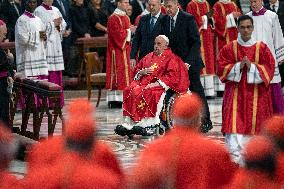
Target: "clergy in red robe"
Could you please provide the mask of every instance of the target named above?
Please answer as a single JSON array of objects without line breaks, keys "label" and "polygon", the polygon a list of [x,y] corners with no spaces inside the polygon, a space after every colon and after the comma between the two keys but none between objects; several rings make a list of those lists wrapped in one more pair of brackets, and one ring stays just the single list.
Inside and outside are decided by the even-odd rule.
[{"label": "clergy in red robe", "polygon": [[271,139],[275,145],[278,151],[277,160],[276,179],[278,182],[284,186],[284,116],[282,115],[274,115],[273,117],[265,121],[264,126],[264,135]]},{"label": "clergy in red robe", "polygon": [[214,50],[213,43],[212,24],[213,26],[212,17],[212,10],[210,10],[210,6],[208,2],[205,0],[193,0],[188,3],[186,11],[194,16],[198,27],[199,29],[201,46],[200,50],[201,54],[201,57],[205,65],[201,72],[201,81],[203,85],[205,91],[205,95],[208,96],[215,96],[214,83],[215,67],[215,63]]},{"label": "clergy in red robe", "polygon": [[62,161],[62,156],[65,156],[65,153],[70,152],[68,145],[66,147],[66,143],[72,138],[72,143],[77,144],[81,144],[81,147],[85,147],[89,140],[94,140],[89,152],[90,160],[89,159],[90,164],[99,166],[114,173],[119,179],[122,183],[124,180],[124,175],[115,154],[110,147],[106,144],[100,141],[95,140],[94,136],[96,131],[95,124],[92,120],[93,118],[93,108],[91,105],[91,103],[86,100],[77,99],[70,103],[68,107],[69,118],[66,122],[65,132],[63,136],[57,136],[47,140],[41,142],[33,147],[29,152],[27,157],[28,167],[28,174],[33,174],[40,169],[54,166]]},{"label": "clergy in red robe", "polygon": [[130,188],[149,189],[157,188],[162,189],[166,188],[177,189],[191,188],[196,189],[218,189],[229,183],[236,169],[235,164],[230,160],[230,156],[223,146],[199,134],[200,124],[203,106],[202,102],[196,94],[185,94],[178,97],[175,101],[173,109],[173,122],[175,128],[170,130],[164,137],[157,140],[147,146],[142,153],[136,166],[135,166],[129,179]]},{"label": "clergy in red robe", "polygon": [[108,89],[107,94],[107,101],[109,102],[118,101],[122,102],[122,92],[125,88],[125,87],[129,86],[133,79],[132,76],[132,71],[130,65],[130,42],[129,44],[131,38],[130,23],[129,17],[127,16],[125,12],[129,5],[129,0],[116,0],[117,4],[117,7],[112,15],[108,19],[107,27],[108,31],[108,39],[106,63],[106,89]]},{"label": "clergy in red robe", "polygon": [[225,135],[226,142],[235,161],[242,164],[241,153],[244,144],[248,140],[250,136],[260,133],[262,124],[263,120],[264,121],[272,115],[272,108],[270,88],[269,84],[273,76],[274,70],[274,59],[267,45],[262,42],[256,42],[251,36],[253,29],[253,21],[248,15],[239,17],[238,23],[238,30],[240,34],[237,40],[232,42],[227,45],[220,51],[218,59],[218,71],[217,73],[220,79],[225,85],[222,113],[222,131]]},{"label": "clergy in red robe", "polygon": [[[241,14],[238,8],[234,2],[230,0],[219,0],[218,2],[214,4],[213,8],[214,12],[213,16],[215,29],[215,34],[214,45],[215,55],[219,55],[218,54],[222,48],[224,46],[230,42],[237,39],[238,31],[237,32],[237,27],[235,19],[237,19]],[[214,77],[215,90],[218,91],[224,91],[225,86],[224,85],[220,80],[218,77]]]},{"label": "clergy in red robe", "polygon": [[275,179],[275,173],[277,164],[276,163],[276,156],[275,151],[272,144],[270,140],[262,136],[256,136],[246,145],[244,153],[245,167],[236,172],[231,184],[225,188],[236,189],[278,189],[283,188]]},{"label": "clergy in red robe", "polygon": [[218,2],[214,4],[213,8],[214,12],[213,16],[215,25],[215,32],[217,36],[217,46],[216,44],[217,50],[217,54],[222,48],[224,46],[230,42],[237,39],[238,31],[237,32],[237,27],[235,19],[236,19],[241,15],[240,11],[235,3],[230,0],[219,0]]},{"label": "clergy in red robe", "polygon": [[[131,130],[135,126],[139,126],[143,128],[154,126],[160,123],[159,115],[162,109],[165,93],[169,88],[179,94],[187,92],[189,84],[187,68],[182,60],[178,57],[169,49],[167,47],[169,43],[169,39],[165,35],[160,35],[156,37],[154,45],[154,52],[150,53],[143,58],[136,67],[135,70],[136,75],[133,82],[125,89],[123,94],[124,98],[123,105],[123,116],[125,116],[125,122],[121,125],[128,130]],[[117,134],[121,134],[118,131]]]}]

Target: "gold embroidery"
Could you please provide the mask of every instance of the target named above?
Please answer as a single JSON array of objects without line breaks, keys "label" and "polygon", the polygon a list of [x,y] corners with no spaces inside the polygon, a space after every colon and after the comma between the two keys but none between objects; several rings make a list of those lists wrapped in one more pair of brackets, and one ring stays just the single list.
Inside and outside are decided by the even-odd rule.
[{"label": "gold embroidery", "polygon": [[154,70],[158,68],[158,67],[157,63],[154,63],[153,66],[152,64],[150,68],[154,69]]},{"label": "gold embroidery", "polygon": [[138,104],[138,108],[143,109],[144,109],[144,108],[146,104],[143,100],[141,100],[139,106]]}]

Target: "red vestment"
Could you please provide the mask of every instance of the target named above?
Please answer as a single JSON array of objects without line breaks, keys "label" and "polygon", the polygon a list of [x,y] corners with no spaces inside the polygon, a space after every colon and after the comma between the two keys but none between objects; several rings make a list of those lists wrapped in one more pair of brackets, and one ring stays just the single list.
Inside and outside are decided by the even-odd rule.
[{"label": "red vestment", "polygon": [[[217,63],[218,63],[218,69],[217,73],[220,79],[225,85],[222,113],[222,133],[233,133],[246,134],[250,135],[259,133],[263,122],[272,115],[272,107],[269,83],[273,76],[274,70],[274,59],[268,47],[264,43],[260,42],[248,47],[240,45],[236,40],[227,45],[220,51]],[[246,65],[243,69],[240,82],[238,82],[227,80],[228,75],[238,61],[239,62],[246,56],[247,56],[250,62],[255,65],[260,74],[260,76],[263,82],[259,84],[249,84],[247,81],[247,75],[248,71]]]},{"label": "red vestment", "polygon": [[277,160],[277,169],[276,176],[277,180],[279,183],[284,185],[284,152],[280,152],[278,155]]},{"label": "red vestment", "polygon": [[69,152],[59,157],[59,161],[58,161],[53,165],[48,165],[37,170],[33,172],[28,172],[28,173],[23,182],[23,186],[28,189],[36,189],[40,188],[45,189],[66,188],[73,189],[90,189],[88,188],[97,189],[107,188],[112,189],[118,189],[123,188],[124,183],[113,171],[108,169],[103,166],[93,163],[91,158],[85,155],[87,154],[80,155],[73,152]]},{"label": "red vestment", "polygon": [[259,171],[248,170],[244,170],[242,169],[237,172],[232,180],[232,183],[227,187],[225,188],[234,189],[279,189],[282,187],[275,181],[277,180],[270,179],[268,175]]},{"label": "red vestment", "polygon": [[113,13],[108,19],[107,27],[108,29],[108,42],[107,46],[106,69],[106,89],[115,90],[122,90],[130,84],[132,80],[132,71],[130,65],[130,44],[126,41],[128,33],[127,29],[129,29],[130,25],[129,17],[125,15],[120,15]]},{"label": "red vestment", "polygon": [[139,70],[150,67],[154,68],[154,72],[152,74],[143,76],[138,80],[133,81],[130,86],[125,89],[123,93],[123,116],[129,116],[133,121],[137,122],[146,117],[155,117],[157,110],[157,105],[163,92],[166,90],[161,86],[145,89],[148,84],[153,83],[159,80],[166,84],[170,88],[178,93],[183,93],[187,92],[189,86],[188,73],[184,63],[180,58],[173,54],[171,50],[167,49],[159,56],[153,53],[154,52],[150,53],[143,58],[136,67],[135,73],[138,73]]},{"label": "red vestment", "polygon": [[217,55],[222,48],[224,46],[230,42],[237,39],[238,32],[236,27],[227,28],[226,25],[227,21],[225,17],[233,12],[240,12],[238,8],[234,2],[222,3],[224,2],[218,1],[218,2],[214,4],[213,8],[214,12],[213,16],[215,23],[215,30],[217,37]]},{"label": "red vestment", "polygon": [[198,27],[199,28],[201,47],[200,52],[201,50],[201,56],[205,66],[202,71],[201,74],[205,75],[208,74],[215,74],[215,64],[214,60],[215,60],[214,56],[213,37],[211,25],[210,25],[208,21],[207,29],[202,29],[203,23],[202,16],[203,16],[210,10],[210,6],[208,2],[206,1],[202,3],[201,2],[197,2],[197,0],[192,0],[192,1],[188,3],[186,11],[194,16]]},{"label": "red vestment", "polygon": [[[33,147],[29,152],[27,157],[28,167],[28,172],[36,172],[40,169],[45,167],[54,166],[64,153],[64,139],[61,137],[53,137],[53,138],[43,141]],[[115,154],[114,154],[109,146],[100,141],[96,141],[94,145],[94,150],[92,159],[94,164],[99,165],[113,172],[119,176],[120,180],[124,180],[124,175]]]},{"label": "red vestment", "polygon": [[142,14],[141,14],[137,16],[134,23],[134,26],[138,26],[138,24],[142,16]]},{"label": "red vestment", "polygon": [[21,187],[21,183],[18,179],[17,181],[17,178],[13,175],[8,172],[5,171],[1,172],[0,173],[0,188],[3,189],[10,189],[15,188],[13,189],[19,188],[23,188]]},{"label": "red vestment", "polygon": [[182,189],[186,188],[199,189],[215,189],[220,188],[225,185],[229,184],[230,180],[234,174],[236,168],[235,164],[231,162],[228,152],[219,144],[209,139],[202,136],[188,126],[176,126],[173,130],[169,131],[164,137],[155,141],[147,146],[142,153],[137,164],[134,168],[133,174],[129,179],[129,181],[134,188],[146,189],[153,188],[169,188]]}]

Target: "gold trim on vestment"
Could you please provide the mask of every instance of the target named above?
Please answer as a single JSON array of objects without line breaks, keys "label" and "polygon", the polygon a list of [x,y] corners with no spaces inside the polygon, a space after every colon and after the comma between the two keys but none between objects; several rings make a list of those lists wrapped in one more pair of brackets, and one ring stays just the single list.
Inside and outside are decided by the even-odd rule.
[{"label": "gold trim on vestment", "polygon": [[129,86],[130,83],[129,78],[129,71],[127,59],[126,53],[126,49],[124,49],[123,52],[124,63],[125,69],[124,68],[125,72],[125,81],[127,86]]},{"label": "gold trim on vestment", "polygon": [[233,105],[232,120],[232,133],[237,133],[237,128],[236,124],[237,120],[236,121],[237,117],[237,108],[238,102],[237,104],[238,94],[238,85],[236,85],[234,91],[233,101]]},{"label": "gold trim on vestment", "polygon": [[253,102],[253,108],[252,123],[252,127],[251,134],[253,135],[255,134],[256,126],[256,119],[257,111],[258,95],[258,84],[255,84],[254,87]]}]

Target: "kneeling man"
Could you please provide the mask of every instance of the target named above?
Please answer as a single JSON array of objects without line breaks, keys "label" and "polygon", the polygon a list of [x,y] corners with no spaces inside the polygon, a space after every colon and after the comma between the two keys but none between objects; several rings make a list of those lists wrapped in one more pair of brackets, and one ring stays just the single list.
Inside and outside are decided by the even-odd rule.
[{"label": "kneeling man", "polygon": [[134,73],[135,74],[134,81],[123,91],[123,114],[125,121],[122,125],[118,125],[114,131],[121,136],[135,134],[148,135],[147,128],[151,128],[160,123],[159,116],[163,106],[163,102],[167,90],[171,89],[177,93],[186,93],[189,85],[188,75],[188,71],[183,61],[168,48],[169,40],[165,35],[160,35],[156,37],[154,45],[154,52],[150,53],[143,58],[136,67]]}]

